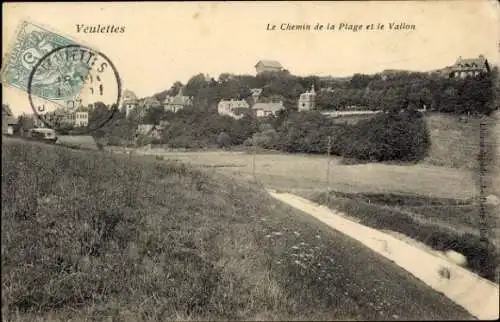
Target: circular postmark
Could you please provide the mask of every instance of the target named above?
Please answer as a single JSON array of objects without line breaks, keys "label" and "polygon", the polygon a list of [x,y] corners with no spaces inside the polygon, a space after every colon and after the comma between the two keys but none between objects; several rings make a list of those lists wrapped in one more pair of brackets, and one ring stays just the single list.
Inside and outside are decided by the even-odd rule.
[{"label": "circular postmark", "polygon": [[40,123],[39,126],[51,128],[62,134],[84,134],[101,128],[109,121],[118,110],[121,94],[121,81],[117,69],[108,57],[102,53],[81,45],[68,45],[54,49],[43,56],[32,68],[28,81],[28,95],[31,107]]}]

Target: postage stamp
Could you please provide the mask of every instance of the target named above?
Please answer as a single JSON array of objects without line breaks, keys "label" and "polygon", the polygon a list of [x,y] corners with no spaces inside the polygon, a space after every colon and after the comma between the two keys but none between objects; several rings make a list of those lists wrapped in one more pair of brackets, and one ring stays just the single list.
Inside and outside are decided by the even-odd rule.
[{"label": "postage stamp", "polygon": [[6,61],[7,62],[2,71],[2,79],[4,83],[27,92],[28,88],[28,82],[29,76],[34,66],[42,57],[56,48],[69,45],[76,44],[72,40],[55,33],[30,22],[24,21],[20,25],[14,45],[12,46]]},{"label": "postage stamp", "polygon": [[[119,75],[114,65],[106,55],[91,48],[78,44],[74,41],[34,24],[24,21],[21,25],[13,48],[7,58],[7,63],[2,73],[3,82],[27,93],[31,107],[41,126],[52,128],[62,133],[82,134],[98,129],[111,119],[118,108],[121,92],[121,83]],[[101,107],[100,113],[89,115],[96,105]]]}]

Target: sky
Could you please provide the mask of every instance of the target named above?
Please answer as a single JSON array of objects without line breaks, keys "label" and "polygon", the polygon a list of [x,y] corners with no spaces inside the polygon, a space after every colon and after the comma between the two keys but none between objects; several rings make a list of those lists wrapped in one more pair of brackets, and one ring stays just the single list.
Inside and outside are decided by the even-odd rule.
[{"label": "sky", "polygon": [[[277,60],[294,75],[347,76],[357,73],[375,73],[387,69],[399,69],[426,71],[452,65],[458,57],[476,57],[483,53],[492,64],[499,64],[500,36],[500,9],[496,1],[414,1],[262,2],[238,2],[106,3],[4,3],[2,33],[3,57],[7,56],[10,45],[15,41],[16,30],[23,19],[46,27],[81,44],[94,48],[104,53],[116,66],[124,89],[132,90],[138,97],[149,96],[169,88],[176,80],[186,83],[191,76],[202,72],[216,78],[222,73],[255,74],[254,65],[261,59]],[[307,24],[338,25],[342,23],[350,25],[385,24],[385,30],[349,30],[295,31],[267,30],[268,25]],[[15,114],[32,111],[26,93],[2,84],[3,102],[8,104]],[[123,33],[79,33],[77,25],[98,26],[113,25],[126,28]],[[415,30],[397,31],[389,29],[389,23],[415,25]]]}]

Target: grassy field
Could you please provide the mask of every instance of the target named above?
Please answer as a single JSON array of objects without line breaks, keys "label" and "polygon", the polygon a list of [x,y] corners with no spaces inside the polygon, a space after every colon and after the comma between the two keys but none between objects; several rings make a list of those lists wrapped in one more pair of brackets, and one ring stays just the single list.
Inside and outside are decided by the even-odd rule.
[{"label": "grassy field", "polygon": [[[255,173],[256,179],[267,187],[291,191],[310,190],[325,191],[327,187],[327,167],[329,163],[329,186],[332,190],[346,192],[385,193],[385,192],[459,199],[469,199],[478,195],[475,183],[476,177],[475,173],[469,171],[424,164],[398,165],[382,164],[366,164],[348,165],[342,164],[341,159],[336,157],[331,157],[329,162],[327,156],[274,153],[262,153],[255,156]],[[252,154],[241,152],[209,151],[205,152],[169,152],[159,149],[154,149],[147,151],[137,151],[136,154],[158,155],[170,160],[182,162],[201,167],[217,169],[223,173],[244,178],[253,179],[253,158]]]},{"label": "grassy field", "polygon": [[[188,152],[170,152],[155,150],[137,152],[161,155],[165,158],[219,171],[240,178],[253,180],[254,170],[256,180],[267,187],[295,193],[323,203],[327,187],[336,192],[331,198],[330,206],[359,218],[363,218],[367,224],[379,229],[391,229],[421,241],[439,250],[453,249],[467,255],[471,269],[491,279],[499,278],[492,270],[495,260],[493,255],[482,258],[484,252],[494,253],[490,246],[479,245],[479,218],[480,206],[478,182],[479,176],[477,157],[479,149],[479,118],[470,118],[466,123],[457,117],[431,113],[426,117],[431,133],[432,146],[429,157],[423,162],[416,164],[399,165],[393,164],[344,164],[340,158],[332,157],[329,162],[325,156],[259,152],[254,159],[251,154],[243,152],[208,151]],[[497,247],[500,234],[498,207],[487,205],[486,209],[489,240]],[[494,185],[487,189],[486,194],[498,192],[498,161],[483,176]],[[500,126],[493,127],[490,122],[491,129],[496,129],[488,139],[491,143]],[[500,148],[496,147],[497,157]],[[329,173],[328,186],[326,177]],[[330,166],[327,172],[328,161]]]},{"label": "grassy field", "polygon": [[131,321],[214,319],[243,320],[304,320],[471,319],[464,310],[388,261],[341,234],[326,227],[312,218],[271,199],[260,187],[208,170],[200,171],[184,165],[148,157],[135,158],[102,152],[71,150],[53,145],[4,139],[2,145],[2,319],[16,321],[51,320],[102,320],[107,319]]},{"label": "grassy field", "polygon": [[462,168],[470,170],[477,170],[478,166],[477,158],[479,153],[479,137],[480,121],[479,117],[461,118],[453,115],[437,113],[429,113],[426,117],[427,126],[430,132],[431,142],[431,147],[428,156],[425,161],[426,163],[456,168]]},{"label": "grassy field", "polygon": [[76,148],[80,148],[94,150],[98,150],[98,147],[95,140],[94,139],[91,135],[80,135],[76,136],[72,135],[58,135],[58,137],[57,144],[69,147]]}]

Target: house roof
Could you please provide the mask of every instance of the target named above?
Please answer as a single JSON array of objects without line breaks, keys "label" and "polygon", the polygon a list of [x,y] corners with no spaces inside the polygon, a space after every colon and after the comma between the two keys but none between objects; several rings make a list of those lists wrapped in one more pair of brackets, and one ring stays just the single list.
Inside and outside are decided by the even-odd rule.
[{"label": "house roof", "polygon": [[126,89],[123,93],[123,101],[136,101],[137,99],[137,95],[136,97],[135,93],[130,90]]},{"label": "house roof", "polygon": [[218,105],[219,106],[223,106],[225,105],[229,107],[230,108],[248,108],[249,106],[249,104],[244,100],[236,100],[232,99],[234,100],[221,100]]},{"label": "house roof", "polygon": [[284,109],[284,107],[282,103],[257,103],[251,108],[254,110],[261,110],[271,112],[276,112],[282,109]]},{"label": "house roof", "polygon": [[144,104],[160,104],[160,101],[154,97],[148,97],[144,99]]},{"label": "house roof", "polygon": [[482,69],[486,67],[487,67],[487,59],[482,55],[481,55],[477,58],[465,58],[459,57],[456,62],[453,66],[453,70],[461,70]]},{"label": "house roof", "polygon": [[185,96],[176,96],[170,101],[165,100],[167,104],[180,105],[188,105],[191,101],[191,99],[189,97]]},{"label": "house roof", "polygon": [[262,93],[263,89],[261,88],[252,88],[251,91],[253,95],[260,95]]},{"label": "house roof", "polygon": [[183,95],[183,88],[185,87],[181,87],[178,92],[177,95],[172,98],[172,96],[167,96],[163,102],[164,104],[181,105],[189,105],[191,102],[191,97]]},{"label": "house roof", "polygon": [[266,67],[280,68],[284,68],[283,67],[278,61],[272,60],[261,60],[253,67],[257,67],[260,63],[261,64]]}]

